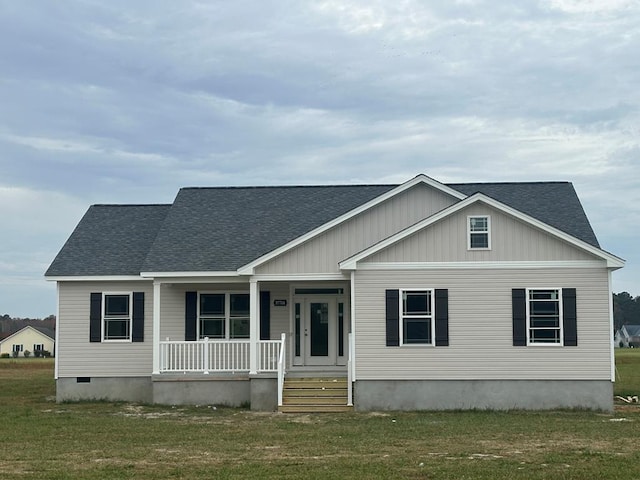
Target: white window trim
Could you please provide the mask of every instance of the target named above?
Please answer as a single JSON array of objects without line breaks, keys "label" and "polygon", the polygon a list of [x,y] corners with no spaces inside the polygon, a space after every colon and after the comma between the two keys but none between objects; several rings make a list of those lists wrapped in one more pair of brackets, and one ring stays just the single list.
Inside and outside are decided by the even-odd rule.
[{"label": "white window trim", "polygon": [[[431,347],[435,346],[435,288],[399,288],[399,331],[400,347],[417,348]],[[403,303],[403,294],[406,292],[429,292],[431,303],[430,328],[431,330],[431,343],[404,343],[404,326]],[[429,319],[428,314],[423,316],[416,316],[412,318],[425,319]]]},{"label": "white window trim", "polygon": [[[102,292],[101,319],[101,337],[103,342],[114,343],[132,343],[133,315],[133,292],[129,291],[117,291],[115,292]],[[106,339],[106,332],[105,323],[106,317],[106,296],[115,296],[114,295],[123,296],[125,295],[129,297],[129,315],[128,319],[129,325],[129,335],[127,339]]]},{"label": "white window trim", "polygon": [[[538,287],[534,288],[526,288],[526,334],[527,346],[538,347],[551,347],[555,348],[564,346],[563,311],[563,295],[562,288],[556,287]],[[558,292],[559,312],[559,335],[560,341],[559,343],[537,342],[531,342],[530,328],[530,291],[540,291],[542,290],[555,290]]]},{"label": "white window trim", "polygon": [[[200,309],[201,303],[200,299],[201,295],[212,294],[225,295],[224,331],[225,335],[224,338],[209,338],[210,341],[226,341],[249,340],[249,337],[235,338],[230,338],[231,328],[231,313],[230,296],[234,294],[239,294],[250,295],[250,292],[243,290],[216,290],[212,291],[198,291],[197,300],[196,338],[199,340],[203,339],[200,334],[201,316]],[[250,322],[251,317],[250,311],[248,317]]]},{"label": "white window trim", "polygon": [[[471,251],[484,251],[491,250],[492,246],[491,231],[491,215],[467,215],[467,249]],[[480,234],[487,233],[487,247],[477,248],[479,247],[472,248],[471,243],[471,234]],[[487,228],[486,232],[482,231],[471,231],[471,218],[486,218],[487,222]]]}]

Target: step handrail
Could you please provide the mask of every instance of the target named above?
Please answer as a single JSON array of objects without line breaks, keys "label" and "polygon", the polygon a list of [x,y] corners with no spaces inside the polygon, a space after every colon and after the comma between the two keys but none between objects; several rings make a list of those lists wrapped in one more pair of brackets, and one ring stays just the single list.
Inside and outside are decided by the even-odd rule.
[{"label": "step handrail", "polygon": [[285,362],[286,356],[285,357],[286,343],[286,334],[282,332],[281,337],[281,342],[278,363],[278,407],[283,406],[283,399],[284,379],[286,372]]},{"label": "step handrail", "polygon": [[348,397],[347,406],[353,406],[353,354],[354,346],[353,337],[352,333],[348,333],[348,351],[347,374],[347,379]]}]

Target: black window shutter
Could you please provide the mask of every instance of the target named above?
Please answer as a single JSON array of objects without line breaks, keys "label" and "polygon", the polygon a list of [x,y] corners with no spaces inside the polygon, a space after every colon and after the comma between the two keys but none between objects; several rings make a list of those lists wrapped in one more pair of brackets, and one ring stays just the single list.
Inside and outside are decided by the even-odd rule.
[{"label": "black window shutter", "polygon": [[132,342],[144,342],[144,292],[133,292],[133,305],[132,328]]},{"label": "black window shutter", "polygon": [[386,346],[399,346],[399,290],[386,290],[385,294],[386,302]]},{"label": "black window shutter", "polygon": [[185,297],[185,341],[195,341],[196,339],[197,308],[197,292],[186,292]]},{"label": "black window shutter", "polygon": [[577,346],[577,313],[576,290],[575,288],[563,288],[562,291],[563,313],[563,320],[564,342],[564,346]]},{"label": "black window shutter", "polygon": [[90,342],[101,342],[101,333],[102,311],[102,293],[91,293],[90,296]]},{"label": "black window shutter", "polygon": [[526,346],[527,342],[526,340],[527,336],[526,327],[526,289],[512,289],[512,304],[513,326],[513,346]]},{"label": "black window shutter", "polygon": [[259,315],[260,327],[260,340],[270,340],[270,291],[260,291],[260,311]]},{"label": "black window shutter", "polygon": [[435,289],[435,346],[449,346],[448,333],[448,289]]}]

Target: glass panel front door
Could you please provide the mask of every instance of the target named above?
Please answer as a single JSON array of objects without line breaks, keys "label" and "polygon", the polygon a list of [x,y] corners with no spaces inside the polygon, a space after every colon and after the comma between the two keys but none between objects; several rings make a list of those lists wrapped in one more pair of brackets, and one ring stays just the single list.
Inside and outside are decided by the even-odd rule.
[{"label": "glass panel front door", "polygon": [[348,354],[348,318],[346,317],[347,307],[343,296],[325,295],[307,295],[293,297],[292,322],[292,330],[293,336],[291,346],[293,350],[292,365],[297,366],[340,366],[345,365]]},{"label": "glass panel front door", "polygon": [[310,337],[310,354],[314,357],[325,357],[329,355],[329,304],[326,302],[312,302],[310,305],[310,329],[309,333]]}]

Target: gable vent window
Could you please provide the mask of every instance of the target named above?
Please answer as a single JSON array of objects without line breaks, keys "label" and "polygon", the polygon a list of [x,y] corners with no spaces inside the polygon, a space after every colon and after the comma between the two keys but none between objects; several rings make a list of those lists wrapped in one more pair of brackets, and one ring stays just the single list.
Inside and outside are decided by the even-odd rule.
[{"label": "gable vent window", "polygon": [[490,216],[470,216],[468,219],[468,250],[487,250],[491,248],[490,229]]}]

